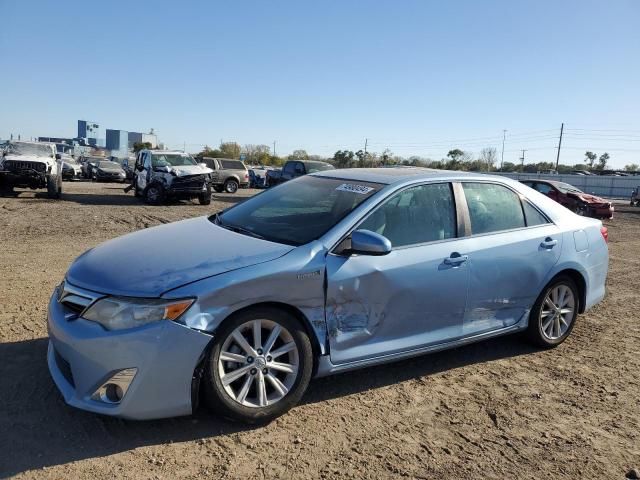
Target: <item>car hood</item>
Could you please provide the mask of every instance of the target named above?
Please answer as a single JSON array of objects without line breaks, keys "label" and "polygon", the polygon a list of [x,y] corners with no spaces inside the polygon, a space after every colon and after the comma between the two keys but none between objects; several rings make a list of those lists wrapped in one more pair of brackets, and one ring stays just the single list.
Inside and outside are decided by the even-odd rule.
[{"label": "car hood", "polygon": [[100,166],[102,167],[97,167],[98,169],[103,171],[108,172],[120,173],[120,172],[124,173],[124,171],[122,168],[118,167],[104,167]]},{"label": "car hood", "polygon": [[608,201],[602,198],[597,196],[584,193],[580,193],[568,192],[568,195],[579,199],[583,201],[584,202],[592,204],[601,203],[608,203]]},{"label": "car hood", "polygon": [[288,253],[295,247],[267,241],[235,233],[213,224],[204,216],[134,232],[106,242],[86,252],[76,259],[67,273],[67,280],[76,286],[103,293],[128,296],[159,297],[165,292],[195,281],[245,267],[274,260]]},{"label": "car hood", "polygon": [[202,174],[211,173],[214,171],[207,167],[203,167],[199,165],[185,165],[183,166],[173,166],[170,171],[174,172],[178,176],[185,176]]}]

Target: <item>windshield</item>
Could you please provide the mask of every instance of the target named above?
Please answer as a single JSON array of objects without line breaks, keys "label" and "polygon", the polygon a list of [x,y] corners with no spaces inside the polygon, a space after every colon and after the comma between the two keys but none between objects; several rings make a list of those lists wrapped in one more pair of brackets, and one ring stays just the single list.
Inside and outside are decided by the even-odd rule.
[{"label": "windshield", "polygon": [[196,165],[195,161],[190,155],[173,154],[154,153],[152,156],[152,167],[179,166],[189,166]]},{"label": "windshield", "polygon": [[563,193],[571,192],[576,193],[583,193],[582,191],[575,187],[569,184],[561,182],[558,182],[554,184],[557,189]]},{"label": "windshield", "polygon": [[14,155],[29,155],[50,157],[53,156],[53,152],[51,146],[46,144],[24,143],[15,142],[17,143],[10,143],[6,146],[6,150],[7,154]]},{"label": "windshield", "polygon": [[221,226],[241,233],[295,246],[305,244],[322,236],[354,209],[381,189],[383,185],[373,183],[321,177],[303,176],[257,195],[217,216],[211,218]]},{"label": "windshield", "polygon": [[305,162],[307,170],[307,173],[312,173],[320,171],[331,170],[335,169],[332,165],[322,162]]}]

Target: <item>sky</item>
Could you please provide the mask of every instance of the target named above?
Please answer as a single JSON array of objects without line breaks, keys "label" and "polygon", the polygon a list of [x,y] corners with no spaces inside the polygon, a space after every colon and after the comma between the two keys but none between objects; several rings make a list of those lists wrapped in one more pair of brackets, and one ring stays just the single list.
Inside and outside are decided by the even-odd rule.
[{"label": "sky", "polygon": [[477,153],[484,147],[495,147],[501,156],[503,130],[507,130],[503,160],[517,163],[524,148],[526,162],[555,161],[561,123],[565,125],[560,161],[569,165],[583,161],[585,150],[611,154],[610,165],[617,167],[640,160],[640,0],[436,1],[418,0],[372,1],[172,1],[136,2],[115,0],[107,2],[0,0],[0,136],[76,136],[78,118],[97,121],[102,127],[146,132],[152,127],[166,146],[198,152],[204,144],[215,146],[222,140],[274,146],[280,156],[302,147],[311,154],[330,155],[340,149],[359,150],[368,142],[368,150],[441,159],[453,147]]}]

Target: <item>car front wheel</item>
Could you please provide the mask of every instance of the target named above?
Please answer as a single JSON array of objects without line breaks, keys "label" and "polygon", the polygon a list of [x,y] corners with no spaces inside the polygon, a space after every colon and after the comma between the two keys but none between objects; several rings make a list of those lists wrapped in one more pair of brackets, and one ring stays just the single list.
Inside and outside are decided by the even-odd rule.
[{"label": "car front wheel", "polygon": [[210,185],[207,185],[206,190],[202,193],[200,194],[198,198],[201,205],[209,205],[211,202],[211,198],[212,194],[211,187]]},{"label": "car front wheel", "polygon": [[578,312],[579,306],[578,292],[574,281],[570,277],[560,276],[547,285],[537,300],[530,314],[529,324],[527,334],[530,340],[537,345],[548,348],[557,346],[567,338],[574,327]]},{"label": "car front wheel", "polygon": [[312,374],[313,358],[311,344],[304,328],[296,318],[286,312],[271,308],[260,308],[241,313],[228,321],[218,330],[206,361],[203,381],[206,402],[212,410],[232,419],[248,423],[267,422],[281,415],[297,404],[306,390]]},{"label": "car front wheel", "polygon": [[158,205],[164,202],[165,195],[164,188],[158,184],[153,184],[148,186],[145,192],[145,199],[149,204],[154,205]]}]

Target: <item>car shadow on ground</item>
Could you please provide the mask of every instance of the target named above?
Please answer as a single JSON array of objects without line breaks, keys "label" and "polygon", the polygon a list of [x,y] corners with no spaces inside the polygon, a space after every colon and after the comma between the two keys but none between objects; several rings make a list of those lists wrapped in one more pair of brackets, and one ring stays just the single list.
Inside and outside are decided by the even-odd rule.
[{"label": "car shadow on ground", "polygon": [[[200,408],[193,416],[151,421],[128,421],[92,414],[67,406],[50,378],[46,363],[47,338],[0,344],[0,389],[4,398],[0,405],[0,450],[4,459],[0,459],[0,477],[10,476],[29,471],[95,457],[102,457],[144,446],[209,438],[262,427],[233,423]],[[510,336],[363,370],[313,380],[301,404],[314,403],[383,387],[472,364],[486,363],[502,358],[527,354],[537,351],[516,337]],[[295,409],[288,415],[296,415]]]}]

